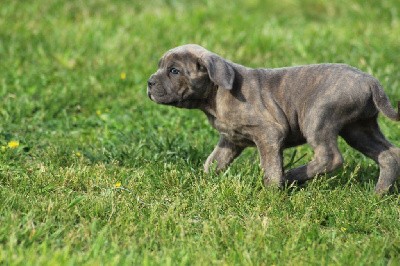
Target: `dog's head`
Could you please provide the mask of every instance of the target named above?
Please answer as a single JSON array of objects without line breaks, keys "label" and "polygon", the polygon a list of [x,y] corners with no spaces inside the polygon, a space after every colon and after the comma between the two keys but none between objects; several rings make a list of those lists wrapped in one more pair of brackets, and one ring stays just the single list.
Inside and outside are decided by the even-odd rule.
[{"label": "dog's head", "polygon": [[177,47],[165,53],[159,62],[158,69],[150,78],[148,81],[147,93],[150,99],[157,103],[181,107],[194,108],[194,105],[200,101],[207,99],[212,92],[213,88],[218,87],[229,90],[233,87],[235,73],[231,63],[219,56],[198,45],[189,44]]}]

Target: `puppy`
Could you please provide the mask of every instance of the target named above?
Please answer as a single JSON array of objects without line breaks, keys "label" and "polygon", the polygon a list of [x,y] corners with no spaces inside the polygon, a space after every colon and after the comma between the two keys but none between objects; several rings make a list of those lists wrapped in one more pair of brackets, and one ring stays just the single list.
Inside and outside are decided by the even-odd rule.
[{"label": "puppy", "polygon": [[[375,189],[377,193],[386,193],[400,174],[400,149],[389,142],[381,132],[376,119],[380,112],[392,120],[399,121],[400,115],[392,107],[380,84],[375,78],[352,67],[342,64],[320,64],[272,69],[252,69],[230,62],[198,45],[189,44],[177,47],[165,53],[159,62],[158,69],[148,80],[147,91],[149,98],[156,103],[190,109],[194,108],[202,110],[206,115],[210,123],[220,134],[219,142],[206,161],[204,168],[207,173],[214,162],[217,170],[224,170],[246,147],[256,146],[260,155],[261,166],[264,172],[264,185],[281,187],[287,182],[304,181],[339,168],[343,163],[343,158],[338,148],[337,139],[339,135],[351,146],[374,160],[380,167],[379,178]],[[283,172],[282,155],[283,149],[307,143],[314,149],[313,158],[308,164]]]}]

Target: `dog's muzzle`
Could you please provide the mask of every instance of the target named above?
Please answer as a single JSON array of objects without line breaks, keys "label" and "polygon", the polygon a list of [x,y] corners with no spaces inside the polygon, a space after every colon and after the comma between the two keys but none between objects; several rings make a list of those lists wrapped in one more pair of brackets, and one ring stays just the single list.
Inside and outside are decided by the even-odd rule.
[{"label": "dog's muzzle", "polygon": [[155,100],[153,99],[150,91],[152,87],[156,84],[153,80],[149,79],[147,82],[147,94],[149,98],[153,101]]}]

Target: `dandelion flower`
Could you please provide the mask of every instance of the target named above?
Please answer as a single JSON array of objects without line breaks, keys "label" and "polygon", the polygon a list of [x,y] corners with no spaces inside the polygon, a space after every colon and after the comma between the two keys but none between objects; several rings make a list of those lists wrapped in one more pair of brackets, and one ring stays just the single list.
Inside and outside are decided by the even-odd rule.
[{"label": "dandelion flower", "polygon": [[20,141],[11,140],[13,141],[8,142],[8,145],[7,146],[12,149],[14,149],[18,147],[20,143],[18,142]]},{"label": "dandelion flower", "polygon": [[114,184],[114,188],[120,188],[122,186],[121,182],[117,181],[119,182],[117,182]]},{"label": "dandelion flower", "polygon": [[77,152],[74,154],[78,157],[81,157],[83,155],[79,152]]},{"label": "dandelion flower", "polygon": [[120,76],[121,80],[125,80],[126,78],[126,72],[121,72]]}]

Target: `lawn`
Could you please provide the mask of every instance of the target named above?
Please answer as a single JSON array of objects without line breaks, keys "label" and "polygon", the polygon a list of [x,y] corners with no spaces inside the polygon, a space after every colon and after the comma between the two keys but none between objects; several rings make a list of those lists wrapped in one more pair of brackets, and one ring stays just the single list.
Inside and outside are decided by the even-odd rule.
[{"label": "lawn", "polygon": [[[13,265],[235,265],[400,265],[400,189],[382,198],[373,193],[379,170],[374,162],[339,141],[346,162],[343,169],[298,187],[278,191],[264,188],[256,149],[249,149],[224,173],[207,175],[202,172],[202,165],[218,140],[218,134],[200,111],[179,109],[155,104],[146,97],[146,80],[157,68],[158,59],[168,49],[186,43],[197,43],[233,61],[252,67],[278,67],[327,62],[348,63],[379,78],[394,105],[400,97],[400,6],[397,0],[345,0],[217,1],[122,1],[90,0],[86,1],[46,0],[28,1],[3,0],[0,4],[0,264]],[[379,122],[384,133],[395,145],[400,146],[400,125],[381,116]],[[285,163],[294,155],[295,166],[311,160],[312,151],[307,145],[285,151]]]}]

